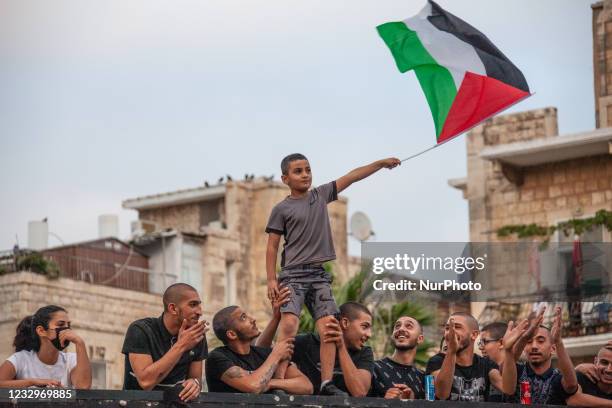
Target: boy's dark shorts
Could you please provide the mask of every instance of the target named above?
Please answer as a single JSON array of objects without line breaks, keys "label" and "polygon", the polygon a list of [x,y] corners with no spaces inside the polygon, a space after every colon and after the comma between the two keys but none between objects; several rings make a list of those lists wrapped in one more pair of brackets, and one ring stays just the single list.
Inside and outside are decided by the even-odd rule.
[{"label": "boy's dark shorts", "polygon": [[315,321],[323,317],[336,314],[339,310],[334,299],[331,287],[332,279],[330,274],[324,270],[323,266],[308,266],[283,270],[279,275],[279,286],[284,286],[289,287],[291,291],[290,300],[285,305],[281,306],[281,313],[291,313],[299,317],[302,309],[302,305],[305,304]]}]

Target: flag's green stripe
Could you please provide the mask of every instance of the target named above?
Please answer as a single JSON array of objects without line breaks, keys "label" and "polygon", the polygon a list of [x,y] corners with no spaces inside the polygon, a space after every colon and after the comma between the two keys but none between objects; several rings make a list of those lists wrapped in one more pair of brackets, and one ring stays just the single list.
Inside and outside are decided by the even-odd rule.
[{"label": "flag's green stripe", "polygon": [[442,130],[449,111],[457,93],[457,89],[449,70],[436,62],[421,42],[416,32],[411,30],[402,22],[390,22],[377,27],[379,34],[390,49],[398,68],[402,73],[410,70],[414,70],[427,99],[434,120],[437,136],[439,136]]}]

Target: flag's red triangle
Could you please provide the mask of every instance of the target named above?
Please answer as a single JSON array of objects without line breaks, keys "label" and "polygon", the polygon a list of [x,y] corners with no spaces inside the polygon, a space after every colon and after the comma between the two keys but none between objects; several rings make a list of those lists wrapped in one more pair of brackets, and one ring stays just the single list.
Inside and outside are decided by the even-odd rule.
[{"label": "flag's red triangle", "polygon": [[529,95],[529,93],[490,77],[480,75],[467,71],[450,109],[442,130],[438,138],[439,144],[467,130]]}]

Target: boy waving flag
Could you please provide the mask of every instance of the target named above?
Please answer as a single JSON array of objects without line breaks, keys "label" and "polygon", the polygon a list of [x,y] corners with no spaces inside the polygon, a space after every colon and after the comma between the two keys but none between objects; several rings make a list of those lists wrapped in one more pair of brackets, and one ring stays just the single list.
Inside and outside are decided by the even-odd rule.
[{"label": "boy waving flag", "polygon": [[464,21],[443,9],[433,1],[429,1],[419,14],[400,22],[388,22],[377,27],[378,32],[389,48],[401,73],[414,70],[427,99],[434,120],[438,145],[468,130],[494,115],[529,96],[530,90],[522,73],[485,35]]}]

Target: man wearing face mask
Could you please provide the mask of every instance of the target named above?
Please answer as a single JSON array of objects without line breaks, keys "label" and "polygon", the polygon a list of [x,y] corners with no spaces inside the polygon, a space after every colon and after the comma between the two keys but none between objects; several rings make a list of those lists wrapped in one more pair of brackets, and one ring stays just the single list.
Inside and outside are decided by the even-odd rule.
[{"label": "man wearing face mask", "polygon": [[[26,317],[19,323],[13,343],[16,352],[7,359],[0,367],[0,387],[21,388],[34,386],[41,387],[69,387],[81,389],[87,389],[91,387],[91,368],[87,354],[85,342],[70,327],[70,320],[65,309],[58,306],[50,305],[38,309],[34,315]],[[76,353],[62,351],[71,343],[75,345]]]},{"label": "man wearing face mask", "polygon": [[208,355],[205,333],[208,329],[208,322],[199,321],[202,314],[201,301],[197,292],[191,285],[178,283],[167,288],[163,296],[164,311],[160,317],[140,319],[132,323],[128,328],[122,349],[125,359],[124,389],[145,390],[160,390],[165,391],[175,387],[181,387],[178,397],[185,402],[196,399],[200,395],[201,387],[203,361]]}]

